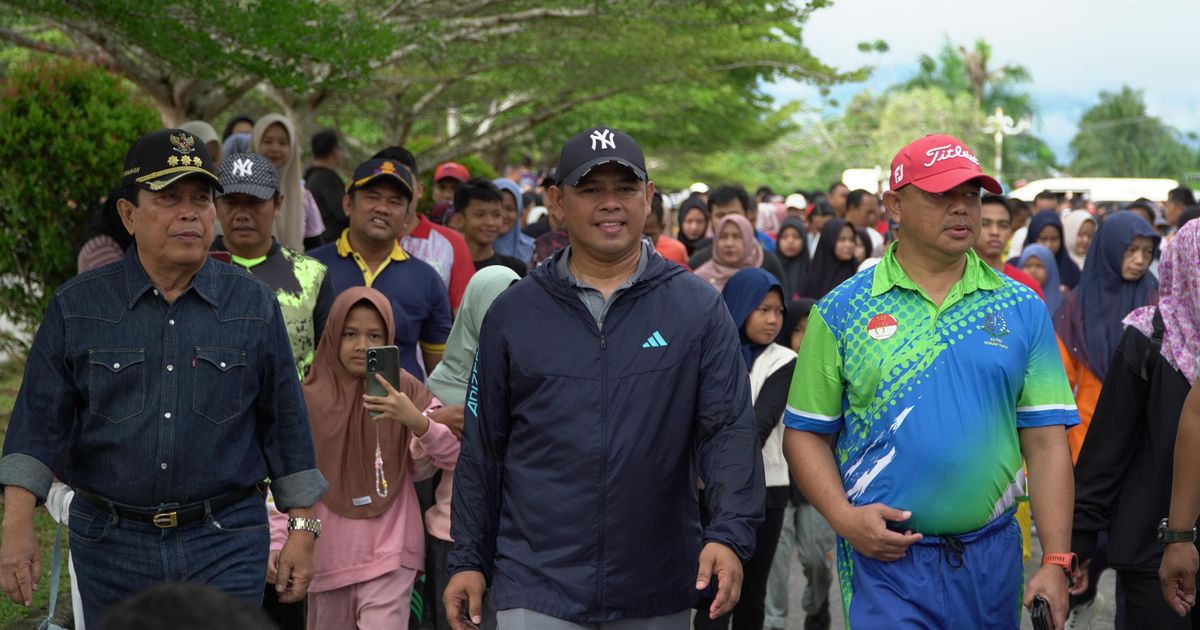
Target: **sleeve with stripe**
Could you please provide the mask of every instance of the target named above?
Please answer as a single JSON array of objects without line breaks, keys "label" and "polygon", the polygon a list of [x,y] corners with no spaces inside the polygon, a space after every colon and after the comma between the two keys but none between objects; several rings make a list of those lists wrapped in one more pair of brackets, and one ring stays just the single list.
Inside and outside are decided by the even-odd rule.
[{"label": "sleeve with stripe", "polygon": [[[1070,427],[1080,423],[1072,390],[1065,371],[1056,336],[1050,319],[1044,308],[1031,308],[1030,345],[1022,389],[1017,402],[1016,421],[1018,428],[1027,428],[1058,425]],[[1034,306],[1042,306],[1029,302]]]},{"label": "sleeve with stripe", "polygon": [[809,317],[806,330],[796,361],[784,417],[785,426],[790,429],[826,434],[838,431],[843,425],[843,409],[844,387],[842,377],[842,362],[839,344],[823,317],[818,306],[814,307]]}]

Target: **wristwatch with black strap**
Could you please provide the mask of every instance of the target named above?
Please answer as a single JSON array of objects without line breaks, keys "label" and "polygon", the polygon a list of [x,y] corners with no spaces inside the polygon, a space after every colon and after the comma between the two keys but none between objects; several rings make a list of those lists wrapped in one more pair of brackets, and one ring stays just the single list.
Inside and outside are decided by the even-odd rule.
[{"label": "wristwatch with black strap", "polygon": [[1197,529],[1194,527],[1187,530],[1173,530],[1168,528],[1168,518],[1163,518],[1160,522],[1157,532],[1157,539],[1159,544],[1164,547],[1167,545],[1177,543],[1194,543],[1197,539]]},{"label": "wristwatch with black strap", "polygon": [[314,538],[319,538],[322,532],[322,523],[320,519],[314,518],[297,517],[288,519],[288,531],[305,531],[314,534]]}]

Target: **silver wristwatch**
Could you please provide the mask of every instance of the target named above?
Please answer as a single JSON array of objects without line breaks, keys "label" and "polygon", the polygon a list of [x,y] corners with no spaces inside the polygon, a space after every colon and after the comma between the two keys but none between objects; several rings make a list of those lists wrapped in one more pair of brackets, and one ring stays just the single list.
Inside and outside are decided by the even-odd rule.
[{"label": "silver wristwatch", "polygon": [[319,538],[322,532],[322,523],[319,519],[313,518],[298,517],[288,519],[288,532],[299,530],[312,533],[315,538]]}]

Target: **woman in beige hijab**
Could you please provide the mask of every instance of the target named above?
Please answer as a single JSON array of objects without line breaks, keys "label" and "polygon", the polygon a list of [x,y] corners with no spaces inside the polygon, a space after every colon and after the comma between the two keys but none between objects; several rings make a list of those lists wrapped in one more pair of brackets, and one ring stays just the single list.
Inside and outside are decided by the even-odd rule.
[{"label": "woman in beige hijab", "polygon": [[268,158],[275,166],[280,176],[280,191],[283,195],[283,202],[278,219],[275,223],[275,236],[283,246],[302,251],[321,244],[319,238],[325,229],[315,199],[302,185],[299,143],[292,122],[282,114],[272,113],[259,118],[254,125],[251,141],[251,150]]},{"label": "woman in beige hijab", "polygon": [[190,120],[180,125],[179,128],[192,134],[204,142],[215,167],[220,163],[222,156],[222,142],[215,129],[211,124],[202,120]]}]

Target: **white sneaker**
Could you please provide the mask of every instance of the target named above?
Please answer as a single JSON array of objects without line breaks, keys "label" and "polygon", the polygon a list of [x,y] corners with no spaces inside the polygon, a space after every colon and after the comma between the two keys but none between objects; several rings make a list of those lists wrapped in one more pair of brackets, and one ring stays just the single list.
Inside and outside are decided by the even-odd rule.
[{"label": "white sneaker", "polygon": [[1071,609],[1065,624],[1065,630],[1087,630],[1097,615],[1105,606],[1104,596],[1098,593],[1092,601],[1088,603],[1079,605]]}]

